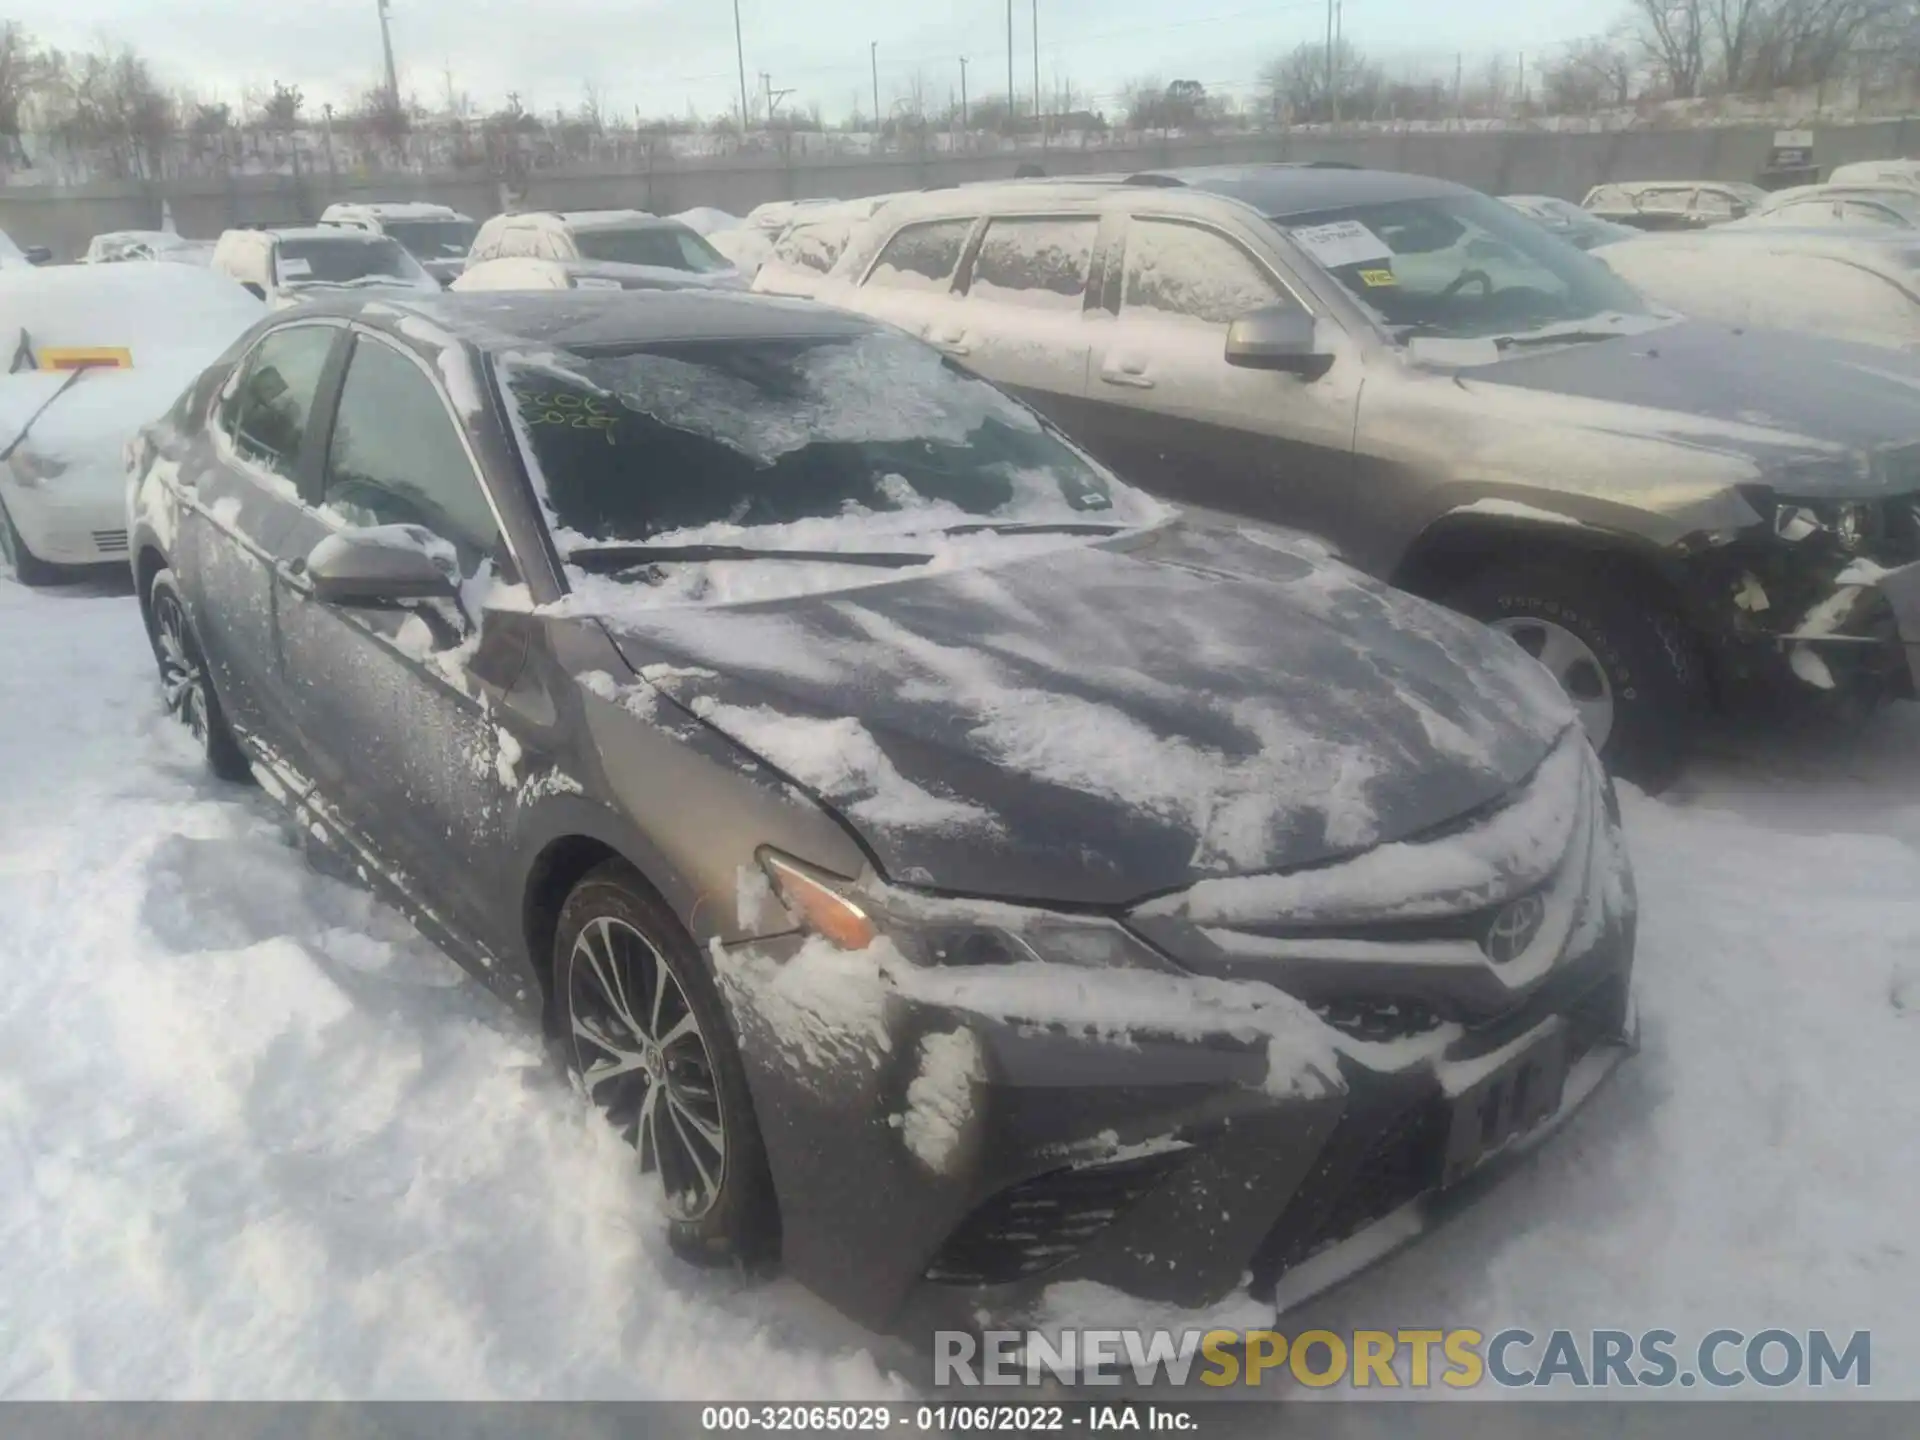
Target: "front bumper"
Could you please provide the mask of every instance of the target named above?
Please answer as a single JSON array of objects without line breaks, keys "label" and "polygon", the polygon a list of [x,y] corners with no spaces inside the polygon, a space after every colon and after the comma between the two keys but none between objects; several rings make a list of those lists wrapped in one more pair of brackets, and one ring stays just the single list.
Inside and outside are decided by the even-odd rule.
[{"label": "front bumper", "polygon": [[104,479],[93,479],[68,473],[40,484],[24,486],[9,479],[0,480],[0,503],[4,503],[27,550],[36,558],[49,564],[79,566],[125,562],[128,554],[128,535],[122,478],[116,474]]},{"label": "front bumper", "polygon": [[[1293,1303],[1393,1248],[1563,1121],[1635,1044],[1630,985],[1635,922],[1630,885],[1594,888],[1577,940],[1546,974],[1502,1005],[1396,1036],[1357,1038],[1265,982],[1031,966],[1035,1002],[1059,986],[1080,987],[1062,1022],[988,968],[944,973],[787,937],[716,952],[781,1207],[786,1271],[861,1323],[925,1344],[932,1331],[1041,1320],[1050,1286],[1089,1281],[1153,1303],[1197,1310],[1245,1289]],[[1553,1100],[1461,1162],[1460,1119],[1524,1057],[1549,1043],[1565,1061]],[[1207,997],[1207,1025],[1191,1024],[1194,993]],[[1594,826],[1617,842],[1610,820]]]}]

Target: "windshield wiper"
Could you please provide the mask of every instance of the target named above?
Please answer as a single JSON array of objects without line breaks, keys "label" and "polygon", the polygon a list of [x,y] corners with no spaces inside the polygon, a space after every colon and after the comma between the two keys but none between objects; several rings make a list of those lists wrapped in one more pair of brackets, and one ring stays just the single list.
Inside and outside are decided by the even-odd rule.
[{"label": "windshield wiper", "polygon": [[1562,330],[1537,334],[1503,335],[1492,337],[1492,344],[1499,350],[1559,344],[1591,343],[1620,338],[1629,332],[1614,330]]},{"label": "windshield wiper", "polygon": [[1104,535],[1131,528],[1123,524],[1103,522],[977,522],[960,524],[943,528],[939,533],[946,536],[968,535],[986,533],[1005,535],[1050,534],[1079,535]]},{"label": "windshield wiper", "polygon": [[931,563],[933,556],[923,553],[777,549],[761,549],[724,545],[677,545],[611,544],[577,547],[566,552],[565,561],[598,572],[612,572],[653,563],[685,563],[763,560],[848,564],[892,568],[904,568]]}]

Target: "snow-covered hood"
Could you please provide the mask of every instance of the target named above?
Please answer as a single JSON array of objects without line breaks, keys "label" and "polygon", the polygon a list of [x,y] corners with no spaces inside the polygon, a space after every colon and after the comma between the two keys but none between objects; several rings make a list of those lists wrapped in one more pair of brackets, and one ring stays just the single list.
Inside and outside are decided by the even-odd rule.
[{"label": "snow-covered hood", "polygon": [[33,423],[23,447],[35,454],[64,462],[70,470],[48,484],[76,483],[82,472],[103,471],[117,487],[123,476],[122,446],[141,426],[163,414],[220,352],[208,349],[143,350],[140,363],[130,369],[92,369],[60,393],[71,377],[69,372],[32,372],[0,378],[0,448],[7,446],[43,403],[51,402]]},{"label": "snow-covered hood", "polygon": [[996,565],[771,604],[627,611],[608,625],[626,658],[655,688],[813,792],[857,830],[889,878],[983,897],[1117,905],[1208,877],[1302,867],[1420,832],[1495,800],[1532,771],[1573,716],[1552,679],[1513,644],[1462,618],[1368,581],[1298,538],[1256,528],[1206,530],[1181,521],[1133,543],[1076,546]]},{"label": "snow-covered hood", "polygon": [[1692,470],[1703,452],[1735,459],[1752,477],[1800,497],[1850,496],[1920,487],[1920,357],[1810,335],[1687,321],[1643,333],[1528,354],[1460,372],[1460,382],[1469,392],[1530,391],[1545,404],[1538,418],[1550,418],[1553,396],[1577,402],[1566,416],[1569,424],[1613,431],[1625,440],[1666,439],[1694,454]]}]

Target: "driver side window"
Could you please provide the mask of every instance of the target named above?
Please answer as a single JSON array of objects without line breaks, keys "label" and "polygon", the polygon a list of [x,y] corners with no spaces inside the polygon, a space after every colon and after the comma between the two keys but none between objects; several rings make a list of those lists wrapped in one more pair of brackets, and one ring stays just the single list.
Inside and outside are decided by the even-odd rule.
[{"label": "driver side window", "polygon": [[337,327],[307,324],[287,326],[263,337],[243,365],[238,385],[221,401],[218,424],[242,459],[284,478],[294,480],[320,378],[338,331]]},{"label": "driver side window", "polygon": [[1289,301],[1289,297],[1250,253],[1228,238],[1194,225],[1168,220],[1133,218],[1127,229],[1122,312],[1156,312],[1223,326],[1249,311]]},{"label": "driver side window", "polygon": [[479,556],[492,551],[500,535],[487,496],[436,386],[414,362],[387,343],[361,335],[355,339],[330,440],[321,501],[322,508],[353,525],[415,524],[454,544],[467,571]]}]

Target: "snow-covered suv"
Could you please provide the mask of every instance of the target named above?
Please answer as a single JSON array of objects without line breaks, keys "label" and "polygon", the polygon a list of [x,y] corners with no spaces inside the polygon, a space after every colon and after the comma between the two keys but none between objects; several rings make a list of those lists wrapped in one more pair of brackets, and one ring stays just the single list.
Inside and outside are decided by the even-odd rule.
[{"label": "snow-covered suv", "polygon": [[1436,179],[1351,169],[1254,166],[1088,180],[958,187],[894,201],[860,229],[817,298],[903,325],[1032,403],[1131,480],[1185,502],[1298,526],[1323,536],[1360,567],[1493,623],[1550,667],[1580,708],[1595,744],[1620,772],[1654,785],[1675,774],[1697,713],[1758,683],[1799,695],[1912,696],[1920,646],[1920,358],[1812,336],[1688,321],[1645,300],[1605,266],[1489,196]]},{"label": "snow-covered suv", "polygon": [[444,286],[460,273],[478,228],[473,218],[440,203],[412,202],[334,203],[323,211],[320,224],[391,236],[409,251]]},{"label": "snow-covered suv", "polygon": [[468,257],[469,266],[504,258],[530,258],[568,262],[585,261],[649,272],[668,271],[690,276],[716,288],[744,288],[744,281],[732,264],[698,233],[681,222],[630,209],[570,212],[536,211],[497,215],[481,226]]}]

